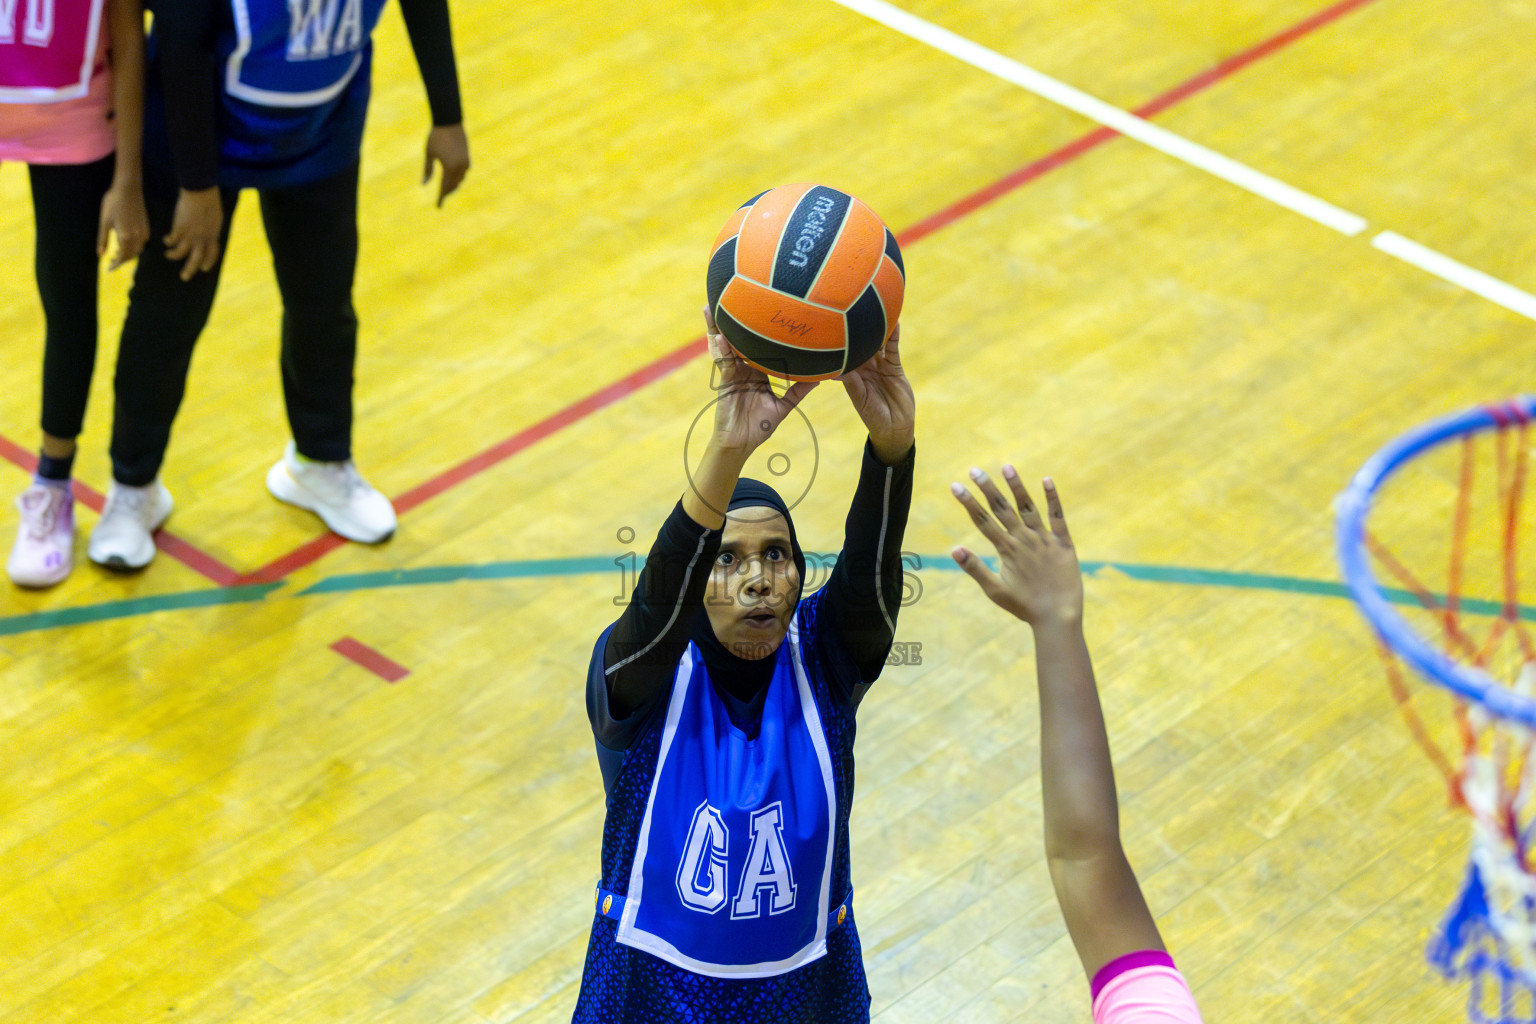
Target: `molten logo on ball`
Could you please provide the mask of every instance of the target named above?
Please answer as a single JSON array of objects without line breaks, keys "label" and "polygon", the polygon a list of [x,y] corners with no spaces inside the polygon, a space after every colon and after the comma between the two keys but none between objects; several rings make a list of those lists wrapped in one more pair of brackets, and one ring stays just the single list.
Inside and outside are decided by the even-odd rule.
[{"label": "molten logo on ball", "polygon": [[714,243],[706,281],[709,306],[721,333],[742,358],[765,373],[792,380],[822,380],[853,370],[877,353],[897,326],[905,287],[903,262],[894,235],[868,206],[846,193],[823,185],[798,184],[778,187],[749,200],[730,217]]},{"label": "molten logo on ball", "polygon": [[794,251],[789,254],[788,261],[793,267],[802,268],[808,266],[808,255],[815,246],[815,241],[825,233],[827,217],[835,208],[833,200],[826,196],[819,196],[815,201],[795,244]]}]

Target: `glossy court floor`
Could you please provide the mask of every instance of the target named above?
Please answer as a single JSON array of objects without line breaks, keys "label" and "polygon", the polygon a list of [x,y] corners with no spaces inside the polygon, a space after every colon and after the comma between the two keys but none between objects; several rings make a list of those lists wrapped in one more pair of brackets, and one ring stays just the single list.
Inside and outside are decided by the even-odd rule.
[{"label": "glossy court floor", "polygon": [[[428,114],[396,11],[382,25],[362,182],[357,460],[402,509],[399,534],[378,549],[345,544],[264,492],[263,475],[286,441],[276,367],[277,300],[253,195],[241,202],[216,311],[199,350],[163,477],[179,504],[149,570],[124,577],[84,563],[84,541],[109,480],[110,382],[127,272],[104,282],[102,350],[79,465],[82,565],[54,591],[0,590],[0,1018],[10,1022],[536,1022],[569,1020],[589,925],[604,802],[581,694],[591,644],[685,480],[686,433],[711,396],[699,339],[706,248],[731,208],[774,183],[819,180],[862,196],[901,234],[909,280],[902,347],[919,406],[917,489],[904,547],[921,561],[898,631],[922,662],[889,667],[862,708],[852,842],[857,915],[879,1022],[1086,1021],[1089,996],[1051,895],[1041,852],[1036,708],[1028,637],[946,563],[950,544],[980,541],[946,492],[974,464],[1056,476],[1090,576],[1087,621],[1117,762],[1125,840],[1164,935],[1210,1021],[1458,1021],[1465,995],[1426,967],[1422,947],[1460,880],[1468,832],[1398,718],[1366,630],[1337,587],[1329,504],[1368,454],[1421,419],[1532,388],[1536,330],[1519,297],[1535,289],[1536,1],[1440,0],[904,3],[920,24],[832,3],[638,4],[454,2],[473,170],[442,211],[418,183]],[[23,171],[0,169],[1,485],[19,493],[36,436],[41,321],[30,277],[31,220]],[[836,550],[863,438],[837,385],[826,384],[775,442],[805,546]],[[1167,129],[1155,146],[1111,134],[1016,71],[1021,64]],[[1390,251],[1386,231],[1456,261],[1437,275]]]}]

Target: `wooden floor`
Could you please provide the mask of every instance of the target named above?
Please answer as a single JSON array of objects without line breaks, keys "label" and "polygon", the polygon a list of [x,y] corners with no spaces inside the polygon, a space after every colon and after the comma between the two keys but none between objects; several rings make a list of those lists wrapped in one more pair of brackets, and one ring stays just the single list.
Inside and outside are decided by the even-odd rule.
[{"label": "wooden floor", "polygon": [[[1088,994],[1053,901],[1041,853],[1036,709],[1027,637],[943,562],[951,543],[979,541],[946,492],[968,467],[1009,461],[1059,481],[1084,558],[1109,563],[1087,583],[1088,624],[1117,760],[1128,851],[1208,1021],[1434,1021],[1460,1020],[1465,992],[1432,976],[1421,950],[1462,874],[1467,830],[1398,719],[1366,632],[1348,600],[1279,585],[1274,578],[1335,582],[1330,502],[1369,453],[1423,418],[1532,388],[1536,324],[1371,246],[1388,229],[1525,290],[1536,290],[1530,139],[1536,134],[1536,3],[1463,0],[1198,0],[1150,5],[1108,0],[902,0],[914,14],[1126,109],[1139,108],[1241,53],[1253,58],[1168,97],[1155,123],[1367,219],[1369,229],[1350,238],[1127,138],[1091,139],[1094,123],[832,2],[726,4],[454,1],[474,169],[441,212],[418,183],[427,111],[397,13],[385,16],[364,160],[357,461],[371,480],[406,506],[397,538],[377,549],[323,542],[317,520],[269,498],[262,477],[286,441],[276,366],[277,300],[253,194],[238,211],[221,294],[198,353],[163,477],[178,502],[164,552],[142,575],[112,575],[83,560],[95,513],[81,507],[80,565],[67,583],[43,594],[0,588],[0,1018],[12,1024],[568,1021],[589,925],[604,801],[581,697],[586,660],[631,564],[685,485],[685,433],[709,398],[707,363],[680,353],[699,335],[706,247],[731,208],[778,182],[821,180],[865,198],[906,240],[905,354],[920,408],[917,490],[904,548],[922,557],[921,594],[901,615],[900,639],[921,644],[921,665],[890,667],[862,709],[853,839],[858,915],[878,1022],[1087,1021]],[[0,169],[0,436],[35,450],[40,346],[25,173]],[[809,549],[836,549],[862,439],[837,385],[823,385],[778,443],[806,497],[794,514]],[[128,279],[122,270],[103,285],[103,349],[77,473],[94,494],[107,488],[113,357]],[[331,648],[347,637],[387,660],[368,669]],[[0,463],[0,484],[19,492],[27,474]]]}]

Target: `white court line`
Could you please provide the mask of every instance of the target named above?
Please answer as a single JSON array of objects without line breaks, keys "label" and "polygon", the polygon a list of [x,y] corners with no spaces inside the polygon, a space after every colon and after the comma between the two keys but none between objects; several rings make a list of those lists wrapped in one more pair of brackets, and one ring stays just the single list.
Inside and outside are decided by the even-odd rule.
[{"label": "white court line", "polygon": [[1536,320],[1536,296],[1448,257],[1391,231],[1383,231],[1370,242],[1374,247],[1395,257],[1530,319]]},{"label": "white court line", "polygon": [[1356,236],[1367,227],[1367,220],[1163,128],[881,0],[833,0],[843,6],[1113,130],[1347,236]]},{"label": "white court line", "polygon": [[[1160,127],[1148,121],[881,0],[833,0],[840,5],[1091,120],[1347,236],[1358,236],[1368,225],[1367,220]],[[1387,230],[1372,238],[1373,247],[1532,320],[1536,320],[1536,296]]]}]

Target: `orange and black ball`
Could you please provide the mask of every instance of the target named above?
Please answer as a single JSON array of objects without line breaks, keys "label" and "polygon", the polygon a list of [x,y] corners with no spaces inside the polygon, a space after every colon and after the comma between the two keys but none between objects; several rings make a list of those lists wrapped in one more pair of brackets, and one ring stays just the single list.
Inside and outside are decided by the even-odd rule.
[{"label": "orange and black ball", "polygon": [[707,274],[708,304],[720,332],[742,358],[765,373],[791,380],[819,380],[835,377],[864,363],[883,346],[898,323],[904,292],[904,266],[894,235],[869,207],[851,195],[823,185],[795,184],[777,187],[752,198],[733,213],[715,240]]}]

